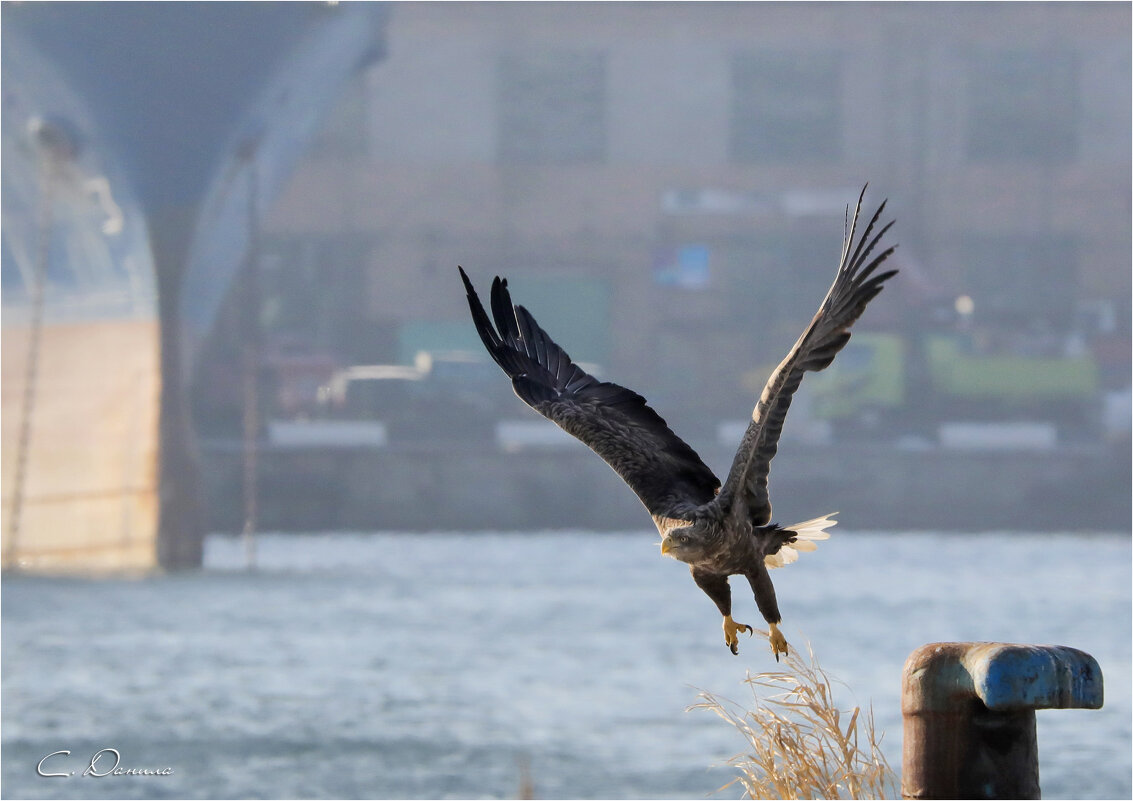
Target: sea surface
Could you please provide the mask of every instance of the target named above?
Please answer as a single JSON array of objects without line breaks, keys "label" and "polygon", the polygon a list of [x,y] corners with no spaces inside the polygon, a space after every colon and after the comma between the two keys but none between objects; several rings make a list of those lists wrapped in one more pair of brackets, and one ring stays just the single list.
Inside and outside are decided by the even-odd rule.
[{"label": "sea surface", "polygon": [[[7,576],[2,582],[2,797],[7,798],[517,798],[738,798],[728,760],[745,748],[738,731],[709,711],[692,708],[702,690],[750,707],[747,675],[777,668],[765,640],[743,638],[737,658],[723,644],[719,615],[679,563],[660,557],[653,532],[556,533],[260,535],[251,571],[240,540],[211,536],[202,571],[132,580],[88,580]],[[840,682],[842,707],[872,706],[890,764],[900,770],[902,665],[909,652],[927,642],[980,640],[1076,646],[1098,658],[1106,680],[1104,709],[1038,712],[1041,781],[1045,798],[1129,798],[1131,789],[1131,549],[1130,535],[862,533],[838,527],[830,541],[774,575],[787,638],[796,649],[810,644],[820,665]],[[734,581],[734,616],[763,627],[747,587]]]}]

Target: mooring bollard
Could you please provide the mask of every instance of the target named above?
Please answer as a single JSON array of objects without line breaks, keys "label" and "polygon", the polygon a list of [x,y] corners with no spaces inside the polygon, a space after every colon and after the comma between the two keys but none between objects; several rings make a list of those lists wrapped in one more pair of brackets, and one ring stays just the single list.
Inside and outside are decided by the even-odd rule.
[{"label": "mooring bollard", "polygon": [[1040,795],[1035,716],[1036,709],[1101,708],[1104,699],[1101,668],[1093,657],[1074,648],[993,643],[934,643],[920,647],[908,657],[903,671],[902,706],[904,725],[902,796],[908,799],[1039,799]]}]

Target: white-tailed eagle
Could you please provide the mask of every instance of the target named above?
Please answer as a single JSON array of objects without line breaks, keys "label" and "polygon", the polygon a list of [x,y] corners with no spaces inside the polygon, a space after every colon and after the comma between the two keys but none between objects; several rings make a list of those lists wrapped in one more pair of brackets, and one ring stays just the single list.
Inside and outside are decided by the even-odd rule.
[{"label": "white-tailed eagle", "polygon": [[805,372],[825,369],[850,338],[850,328],[897,270],[877,271],[894,247],[872,254],[892,222],[872,233],[886,203],[881,204],[855,244],[864,187],[851,219],[848,213],[841,259],[833,284],[809,325],[767,381],[723,485],[689,445],[679,438],[639,394],[616,384],[600,381],[577,366],[522,306],[512,304],[506,281],[495,277],[491,292],[492,323],[466,274],[460,269],[475,326],[490,355],[511,379],[516,394],[531,407],[589,446],[621,476],[646,507],[662,537],[661,553],[689,564],[694,582],[713,600],[723,617],[725,644],[737,654],[738,632],[750,632],[750,627],[732,620],[729,576],[744,575],[750,584],[758,607],[769,626],[770,642],[775,657],[787,653],[787,642],[778,628],[781,618],[768,569],[795,561],[798,551],[815,550],[815,541],[828,538],[827,529],[835,524],[831,514],[785,528],[772,522],[767,485],[770,462],[775,455],[785,416]]}]

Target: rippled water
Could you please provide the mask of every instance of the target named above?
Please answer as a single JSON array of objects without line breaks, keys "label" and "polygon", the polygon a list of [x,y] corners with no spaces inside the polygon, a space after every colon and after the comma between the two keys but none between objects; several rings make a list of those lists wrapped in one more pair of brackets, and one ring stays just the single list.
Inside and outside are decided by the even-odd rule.
[{"label": "rippled water", "polygon": [[[750,698],[744,675],[775,667],[765,642],[744,641],[738,659],[724,649],[717,612],[679,564],[658,557],[654,534],[630,533],[283,535],[259,537],[259,569],[245,573],[240,543],[211,537],[203,572],[138,580],[95,581],[6,577],[3,582],[2,797],[518,797],[527,770],[537,797],[704,797],[731,780],[733,772],[721,763],[744,747],[738,734],[709,711],[690,710],[700,688],[741,702]],[[822,666],[846,683],[845,705],[872,703],[892,766],[900,768],[900,674],[908,652],[931,640],[994,640],[1072,645],[1096,656],[1106,677],[1106,705],[1100,711],[1050,711],[1038,713],[1042,784],[1045,797],[1105,798],[1131,796],[1131,553],[1129,536],[862,534],[838,528],[832,540],[775,576],[788,639],[797,647],[809,639]],[[115,748],[122,768],[172,771],[172,775],[83,777],[93,753]],[[736,587],[736,619],[762,625],[747,590]],[[36,763],[56,751],[43,770],[76,775],[41,779]],[[115,761],[107,751],[95,769],[104,773]]]}]

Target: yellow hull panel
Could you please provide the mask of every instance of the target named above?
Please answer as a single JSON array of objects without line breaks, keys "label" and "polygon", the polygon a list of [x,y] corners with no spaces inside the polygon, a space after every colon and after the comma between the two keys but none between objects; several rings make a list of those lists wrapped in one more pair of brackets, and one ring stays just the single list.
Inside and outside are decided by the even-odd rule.
[{"label": "yellow hull panel", "polygon": [[117,320],[45,325],[42,330],[30,404],[25,404],[31,330],[26,326],[4,326],[2,341],[2,464],[0,475],[3,568],[49,572],[134,572],[155,569],[158,510],[158,426],[160,397],[159,324],[155,319]]}]

